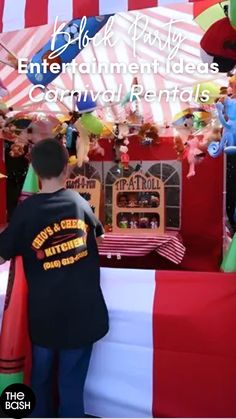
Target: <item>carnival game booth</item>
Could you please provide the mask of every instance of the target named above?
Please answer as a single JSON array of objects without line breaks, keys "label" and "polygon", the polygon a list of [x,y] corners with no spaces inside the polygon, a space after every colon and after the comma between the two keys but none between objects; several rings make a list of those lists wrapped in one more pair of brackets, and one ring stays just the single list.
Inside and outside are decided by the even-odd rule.
[{"label": "carnival game booth", "polygon": [[[12,27],[14,19],[7,21],[10,11],[3,14],[3,30],[23,29],[19,32],[4,33],[1,37],[3,67],[0,76],[9,93],[4,99],[13,110],[10,116],[6,113],[2,136],[12,134],[12,153],[24,152],[26,143],[34,143],[33,135],[66,135],[66,145],[70,152],[70,171],[66,186],[81,193],[104,223],[106,231],[105,240],[99,249],[102,267],[101,283],[110,314],[110,332],[104,339],[95,345],[86,386],[86,410],[88,414],[100,417],[234,417],[236,412],[234,392],[236,381],[236,341],[234,331],[236,283],[236,273],[220,273],[223,252],[227,246],[225,226],[225,156],[221,143],[222,130],[214,101],[234,95],[233,75],[228,81],[225,71],[233,70],[235,56],[222,57],[223,52],[210,49],[207,40],[213,26],[222,20],[230,25],[230,36],[234,38],[231,31],[234,21],[229,2],[203,1],[195,3],[174,1],[141,11],[144,18],[148,18],[152,36],[158,29],[162,42],[155,47],[140,37],[136,52],[129,31],[136,18],[136,12],[116,13],[113,30],[123,44],[115,47],[101,45],[96,48],[90,43],[78,54],[78,45],[75,52],[77,64],[105,61],[109,63],[124,62],[128,63],[158,60],[160,64],[158,72],[132,74],[74,73],[70,71],[45,81],[40,73],[40,81],[57,99],[53,102],[42,101],[35,103],[29,100],[29,89],[35,85],[35,73],[29,77],[16,71],[18,59],[29,55],[33,60],[46,55],[53,25],[31,29],[24,27],[50,23],[57,14],[61,20],[77,19],[85,13],[83,8],[68,9],[68,4],[60,1],[57,12],[48,2],[47,14],[41,10],[45,5],[40,4],[32,15],[29,1],[23,14],[22,4],[16,12],[22,17],[20,25]],[[13,362],[12,356],[25,359],[24,366],[14,365],[14,374],[7,374],[5,364],[0,365],[0,388],[17,379],[27,382],[29,365],[28,356],[28,337],[19,333],[26,321],[24,304],[18,304],[19,284],[23,281],[21,260],[17,259],[15,267],[13,286],[5,307],[0,346],[1,358]],[[186,37],[173,59],[175,64],[184,61],[194,63],[195,71],[166,74],[165,62],[168,57],[168,44],[170,15],[179,21],[178,32]],[[163,98],[155,102],[130,100],[130,92],[142,84],[145,93],[150,89],[171,91],[177,83],[180,92],[189,88],[193,93],[188,102]],[[90,97],[84,101],[75,96],[71,104],[69,97],[58,95],[62,89],[86,91],[88,84],[94,92],[100,91],[97,101]],[[114,3],[105,9],[106,2],[99,2],[99,9],[86,11],[87,15],[121,12],[138,6],[129,1],[123,4],[124,10]],[[101,92],[111,89],[115,85],[121,85],[121,101],[105,104],[100,101]],[[208,60],[219,65],[221,73],[203,73],[198,71],[204,59],[199,46],[203,43]],[[34,175],[30,168],[24,188],[26,194],[37,192]],[[74,157],[73,128],[80,132],[79,153]],[[5,333],[9,335],[9,324],[14,325],[14,316],[18,317],[18,327],[13,326],[10,337],[11,344],[6,345]],[[72,22],[66,29],[71,36],[76,33],[78,22]],[[6,284],[9,266],[5,265],[1,270],[2,283]],[[205,89],[209,90],[209,99],[204,107],[202,100]],[[140,2],[140,8],[156,6],[153,2]],[[30,124],[19,129],[19,120],[28,120]],[[34,97],[39,98],[45,90],[34,90]],[[101,25],[100,35],[104,34],[100,17],[95,23]],[[143,31],[144,19],[137,27],[137,31]]]}]

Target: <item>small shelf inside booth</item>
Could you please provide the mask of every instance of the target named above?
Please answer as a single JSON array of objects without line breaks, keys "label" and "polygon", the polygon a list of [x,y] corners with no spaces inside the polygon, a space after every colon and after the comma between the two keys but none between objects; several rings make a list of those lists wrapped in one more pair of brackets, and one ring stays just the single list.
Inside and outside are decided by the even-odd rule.
[{"label": "small shelf inside booth", "polygon": [[128,178],[122,178],[116,181],[113,185],[113,231],[123,234],[139,234],[142,232],[153,234],[163,234],[165,231],[165,216],[164,193],[164,183],[158,178],[149,176],[149,178],[139,173],[136,173]]}]

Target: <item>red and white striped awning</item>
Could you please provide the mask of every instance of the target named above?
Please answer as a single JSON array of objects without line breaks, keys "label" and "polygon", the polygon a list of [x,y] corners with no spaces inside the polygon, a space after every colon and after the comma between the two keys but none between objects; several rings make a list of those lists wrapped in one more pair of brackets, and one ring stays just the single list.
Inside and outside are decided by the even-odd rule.
[{"label": "red and white striped awning", "polygon": [[19,30],[26,28],[38,26],[53,23],[58,15],[60,21],[68,21],[74,18],[79,18],[83,16],[95,16],[114,13],[160,6],[165,6],[168,4],[186,3],[198,1],[204,1],[202,0],[118,0],[46,0],[0,0],[0,32],[5,32]]},{"label": "red and white striped awning", "polygon": [[[140,41],[138,47],[137,58],[133,57],[132,43],[128,31],[136,16],[135,12],[116,14],[113,29],[120,41],[117,47],[113,48],[101,45],[95,49],[91,43],[75,58],[78,63],[104,62],[121,63],[131,63],[135,61],[140,64],[144,61],[151,62],[156,58],[160,63],[159,74],[138,74],[138,82],[143,85],[145,89],[173,89],[176,85],[188,88],[199,82],[211,80],[216,81],[216,75],[202,75],[198,72],[191,74],[165,74],[165,63],[168,55],[168,51],[155,48]],[[168,27],[163,26],[170,21],[170,16],[181,21],[178,25],[178,32],[183,33],[186,39],[175,58],[178,63],[181,57],[186,62],[191,62],[197,64],[202,62],[200,54],[200,40],[202,36],[202,31],[193,19],[193,4],[180,2],[182,4],[175,4],[164,7],[159,7],[142,10],[142,13],[148,16],[150,24],[150,31],[160,31],[164,41],[168,34]],[[85,74],[77,73],[72,75],[69,71],[56,78],[49,88],[66,90],[77,89],[82,91],[90,89],[96,92],[100,90],[113,89],[115,85],[123,84],[123,95],[129,91],[133,78],[132,74]],[[19,108],[24,109],[59,112],[65,113],[66,109],[60,102],[50,103],[32,104],[29,99],[29,88],[32,86],[25,75],[19,75],[18,72],[7,66],[0,66],[0,77],[9,90],[9,96],[4,98],[9,106],[13,106],[16,110]],[[53,31],[53,25],[47,25],[42,27],[27,29],[21,31],[8,33],[0,35],[0,42],[2,42],[19,57],[32,57],[50,38]],[[146,120],[153,120],[158,123],[163,121],[172,122],[175,115],[182,110],[187,108],[192,104],[183,103],[179,100],[166,102],[165,98],[161,103],[157,101],[149,103],[144,100],[139,104],[139,110]],[[107,120],[115,120],[111,108],[105,108],[103,117]],[[222,75],[218,75],[220,83],[224,85],[228,82]]]}]

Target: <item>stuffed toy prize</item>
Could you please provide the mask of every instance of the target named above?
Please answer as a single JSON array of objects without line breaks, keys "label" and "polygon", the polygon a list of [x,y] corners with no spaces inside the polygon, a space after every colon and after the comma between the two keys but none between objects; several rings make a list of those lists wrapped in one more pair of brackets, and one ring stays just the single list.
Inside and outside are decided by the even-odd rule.
[{"label": "stuffed toy prize", "polygon": [[221,101],[216,104],[219,119],[223,127],[223,134],[220,142],[213,142],[208,146],[208,151],[211,157],[218,157],[223,151],[227,154],[236,154],[236,99],[232,99],[228,97],[224,100],[224,105]]}]

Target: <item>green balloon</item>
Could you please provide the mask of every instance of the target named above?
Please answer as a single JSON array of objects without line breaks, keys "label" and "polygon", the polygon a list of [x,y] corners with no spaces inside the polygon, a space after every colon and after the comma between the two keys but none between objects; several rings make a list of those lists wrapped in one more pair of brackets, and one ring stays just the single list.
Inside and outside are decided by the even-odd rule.
[{"label": "green balloon", "polygon": [[229,248],[223,259],[222,266],[221,264],[221,269],[224,273],[225,272],[231,273],[236,272],[236,235],[235,233]]},{"label": "green balloon", "polygon": [[95,135],[101,135],[101,134],[103,131],[104,127],[101,121],[93,115],[89,113],[86,113],[82,115],[81,119],[81,123],[86,130]]}]

